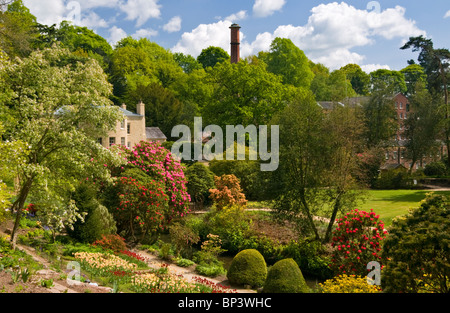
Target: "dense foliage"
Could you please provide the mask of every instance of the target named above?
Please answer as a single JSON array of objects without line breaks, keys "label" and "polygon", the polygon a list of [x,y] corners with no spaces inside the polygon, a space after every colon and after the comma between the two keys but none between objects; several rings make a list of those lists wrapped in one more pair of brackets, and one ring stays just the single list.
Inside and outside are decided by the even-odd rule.
[{"label": "dense foliage", "polygon": [[450,289],[450,268],[449,264],[450,248],[450,202],[445,196],[429,194],[420,207],[411,211],[408,215],[398,218],[393,222],[383,246],[382,257],[388,260],[385,267],[382,271],[382,286],[384,291],[395,293],[399,292],[406,293],[429,292],[448,293]]},{"label": "dense foliage", "polygon": [[234,257],[229,269],[227,273],[227,277],[231,284],[245,285],[249,285],[253,287],[259,287],[263,286],[267,277],[267,266],[263,256],[257,250],[253,249],[248,249],[240,252]]},{"label": "dense foliage", "polygon": [[268,271],[267,278],[263,288],[263,293],[309,293],[309,288],[307,285],[300,269],[296,262],[292,259],[283,259],[274,264]]}]

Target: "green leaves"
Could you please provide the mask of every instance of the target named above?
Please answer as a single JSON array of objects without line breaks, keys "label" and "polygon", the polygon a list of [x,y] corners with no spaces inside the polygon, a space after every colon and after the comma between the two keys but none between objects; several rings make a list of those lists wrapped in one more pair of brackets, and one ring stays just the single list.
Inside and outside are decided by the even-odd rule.
[{"label": "green leaves", "polygon": [[[110,174],[103,165],[107,161],[118,165],[122,161],[113,152],[104,149],[96,143],[97,138],[113,128],[121,117],[118,108],[112,106],[108,98],[113,91],[102,69],[97,62],[91,59],[81,59],[57,45],[51,48],[33,52],[28,58],[12,63],[6,64],[4,72],[5,85],[9,87],[10,95],[5,103],[0,106],[0,110],[6,118],[4,138],[18,147],[26,145],[27,149],[20,150],[27,157],[17,164],[17,172],[21,179],[18,208],[22,207],[28,197],[39,202],[43,218],[56,230],[60,230],[62,225],[68,226],[80,217],[74,204],[69,201],[69,193],[74,190],[75,183],[89,176],[106,178]],[[94,157],[97,162],[90,162]]]}]

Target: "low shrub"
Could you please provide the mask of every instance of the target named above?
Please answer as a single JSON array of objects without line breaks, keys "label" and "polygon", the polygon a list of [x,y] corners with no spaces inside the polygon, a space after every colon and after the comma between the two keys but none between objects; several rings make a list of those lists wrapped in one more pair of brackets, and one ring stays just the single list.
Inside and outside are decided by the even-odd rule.
[{"label": "low shrub", "polygon": [[266,281],[263,288],[263,293],[308,293],[309,289],[298,265],[292,258],[287,258],[289,259],[284,259],[277,262],[270,268],[268,272]]},{"label": "low shrub", "polygon": [[227,272],[224,268],[222,262],[218,261],[219,262],[209,264],[203,263],[196,266],[196,272],[200,274],[201,275],[209,277],[214,277],[226,274]]},{"label": "low shrub", "polygon": [[424,174],[427,176],[445,176],[447,173],[447,168],[445,164],[441,161],[437,161],[439,162],[434,162],[427,164],[424,170]]},{"label": "low shrub", "polygon": [[188,226],[184,225],[180,223],[175,223],[169,227],[169,230],[171,241],[175,247],[177,256],[188,257],[192,255],[192,246],[200,241],[200,238],[197,232]]},{"label": "low shrub", "polygon": [[316,278],[325,280],[333,277],[333,272],[329,266],[331,258],[327,256],[321,243],[316,241],[312,242],[302,241],[292,241],[285,245],[284,245],[281,253],[282,259],[287,258],[293,258],[299,266],[304,274],[312,276]]},{"label": "low shrub", "polygon": [[176,260],[176,265],[183,267],[189,267],[195,264],[194,262],[188,259],[180,258]]},{"label": "low shrub", "polygon": [[247,249],[240,252],[234,257],[227,274],[227,277],[230,283],[240,285],[249,285],[253,287],[259,287],[263,286],[267,276],[267,266],[263,256],[255,249]]}]

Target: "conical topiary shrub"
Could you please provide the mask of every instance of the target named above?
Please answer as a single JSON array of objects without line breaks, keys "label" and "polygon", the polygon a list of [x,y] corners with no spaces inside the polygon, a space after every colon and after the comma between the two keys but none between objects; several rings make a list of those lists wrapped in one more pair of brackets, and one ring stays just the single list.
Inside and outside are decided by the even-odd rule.
[{"label": "conical topiary shrub", "polygon": [[277,262],[269,269],[266,281],[263,288],[262,293],[305,293],[309,292],[309,289],[298,265],[292,258],[287,258],[289,259],[284,259]]},{"label": "conical topiary shrub", "polygon": [[267,266],[263,256],[255,249],[248,249],[240,252],[234,257],[229,269],[228,268],[227,277],[231,284],[242,285],[249,285],[253,287],[259,287],[263,286],[267,276]]}]

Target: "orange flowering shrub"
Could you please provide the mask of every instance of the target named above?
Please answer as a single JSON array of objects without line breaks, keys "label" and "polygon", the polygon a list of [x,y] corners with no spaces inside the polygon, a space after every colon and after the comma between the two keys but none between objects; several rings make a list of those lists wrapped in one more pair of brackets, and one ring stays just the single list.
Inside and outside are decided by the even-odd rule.
[{"label": "orange flowering shrub", "polygon": [[234,175],[223,175],[219,177],[215,176],[215,181],[216,189],[210,189],[210,198],[215,202],[217,209],[222,209],[225,207],[232,205],[244,206],[248,203],[242,190],[238,178]]},{"label": "orange flowering shrub", "polygon": [[99,246],[106,250],[110,250],[116,253],[127,250],[126,244],[125,243],[125,239],[121,237],[118,235],[102,235],[102,238],[96,241],[91,245],[95,246]]}]

